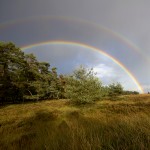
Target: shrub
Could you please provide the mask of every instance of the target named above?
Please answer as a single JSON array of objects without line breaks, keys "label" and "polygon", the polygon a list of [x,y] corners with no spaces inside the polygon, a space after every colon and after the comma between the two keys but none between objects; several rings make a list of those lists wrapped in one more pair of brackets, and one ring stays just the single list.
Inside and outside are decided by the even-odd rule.
[{"label": "shrub", "polygon": [[108,87],[108,95],[111,97],[115,97],[120,95],[123,94],[123,88],[121,84],[120,83],[116,83],[116,85],[114,82],[112,85],[111,83]]},{"label": "shrub", "polygon": [[102,84],[100,80],[96,77],[94,71],[93,73],[93,69],[85,69],[85,68],[81,66],[81,67],[77,69],[74,71],[72,76],[70,76],[66,77],[66,89],[65,87],[66,93],[66,97],[73,101],[74,102],[78,104],[92,103],[94,101],[99,99],[102,95]]}]

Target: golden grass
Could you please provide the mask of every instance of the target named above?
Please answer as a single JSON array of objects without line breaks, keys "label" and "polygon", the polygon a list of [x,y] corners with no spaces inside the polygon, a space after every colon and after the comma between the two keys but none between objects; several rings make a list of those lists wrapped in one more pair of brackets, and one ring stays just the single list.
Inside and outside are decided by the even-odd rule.
[{"label": "golden grass", "polygon": [[109,100],[99,101],[95,102],[95,104],[79,106],[72,105],[68,100],[60,100],[44,101],[36,103],[22,104],[12,105],[4,107],[0,109],[0,149],[13,149],[18,150],[22,149],[28,150],[32,149],[39,150],[43,149],[58,150],[117,150],[150,150],[150,95],[142,94],[141,95],[127,96],[122,96],[113,101]]}]

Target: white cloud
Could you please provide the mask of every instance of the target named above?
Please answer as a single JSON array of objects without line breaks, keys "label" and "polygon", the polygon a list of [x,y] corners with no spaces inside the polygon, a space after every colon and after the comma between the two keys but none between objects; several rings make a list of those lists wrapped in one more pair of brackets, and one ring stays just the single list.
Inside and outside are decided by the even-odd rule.
[{"label": "white cloud", "polygon": [[96,72],[98,77],[103,78],[109,77],[113,77],[114,75],[114,69],[113,68],[108,66],[104,64],[98,64],[100,65],[96,66],[93,68],[94,72]]}]

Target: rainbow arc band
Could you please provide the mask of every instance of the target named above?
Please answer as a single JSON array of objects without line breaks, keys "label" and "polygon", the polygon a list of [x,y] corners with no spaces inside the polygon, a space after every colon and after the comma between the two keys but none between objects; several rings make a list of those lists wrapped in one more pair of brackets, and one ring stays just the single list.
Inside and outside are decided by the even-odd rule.
[{"label": "rainbow arc band", "polygon": [[42,42],[29,45],[25,46],[24,46],[20,49],[24,50],[35,47],[39,46],[50,45],[66,45],[79,46],[85,48],[92,49],[90,50],[96,51],[109,58],[110,59],[120,67],[121,67],[124,72],[129,76],[136,85],[138,88],[140,92],[140,93],[144,93],[144,91],[142,87],[135,77],[134,76],[123,64],[113,57],[102,50],[97,48],[83,43],[68,41],[44,41],[46,42]]}]

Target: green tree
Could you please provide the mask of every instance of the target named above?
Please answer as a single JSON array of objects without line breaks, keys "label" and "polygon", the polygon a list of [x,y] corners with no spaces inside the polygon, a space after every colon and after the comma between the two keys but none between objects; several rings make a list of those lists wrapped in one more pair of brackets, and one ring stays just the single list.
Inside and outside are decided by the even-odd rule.
[{"label": "green tree", "polygon": [[109,85],[108,88],[108,95],[111,97],[115,97],[123,94],[123,88],[121,84],[119,83],[113,83]]},{"label": "green tree", "polygon": [[48,98],[54,99],[58,99],[62,96],[61,91],[62,93],[62,87],[63,89],[61,82],[61,81],[57,73],[57,68],[53,67],[51,70],[51,74],[50,89],[50,97]]},{"label": "green tree", "polygon": [[39,62],[33,54],[26,54],[18,48],[12,43],[8,43],[0,42],[0,99],[2,103],[7,101],[8,99],[12,102],[17,101],[47,99],[57,98],[63,97],[64,93],[63,76],[58,76],[56,68],[52,68],[50,71],[50,64],[46,62]]},{"label": "green tree", "polygon": [[49,70],[50,64],[46,62],[38,62],[36,58],[33,54],[26,54],[25,57],[26,62],[26,66],[24,70],[26,75],[25,78],[26,82],[25,83],[25,91],[26,91],[24,95],[25,99],[36,100],[42,99],[49,98],[50,82],[51,74]]},{"label": "green tree", "polygon": [[2,100],[3,103],[5,100],[12,99],[13,96],[13,100],[17,99],[21,99],[22,97],[23,96],[19,87],[20,87],[20,83],[21,81],[20,77],[22,73],[24,66],[24,53],[12,43],[5,43],[1,42],[0,45],[0,73],[1,78],[0,83],[0,96]]},{"label": "green tree", "polygon": [[100,80],[95,76],[95,74],[92,69],[85,69],[85,68],[81,66],[80,68],[75,70],[72,76],[70,76],[66,77],[66,83],[65,90],[67,99],[68,98],[74,102],[78,104],[91,103],[96,100],[100,99],[102,96],[102,84]]}]

